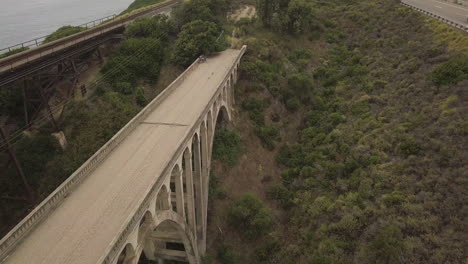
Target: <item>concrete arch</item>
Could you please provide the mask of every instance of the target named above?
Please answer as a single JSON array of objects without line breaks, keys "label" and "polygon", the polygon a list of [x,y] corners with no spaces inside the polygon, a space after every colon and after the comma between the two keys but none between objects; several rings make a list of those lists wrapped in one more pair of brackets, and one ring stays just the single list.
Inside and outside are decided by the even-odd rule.
[{"label": "concrete arch", "polygon": [[144,240],[145,234],[150,227],[154,224],[154,218],[150,211],[147,211],[143,217],[140,221],[138,232],[138,236],[137,240],[139,244],[140,243]]},{"label": "concrete arch", "polygon": [[[196,241],[190,228],[185,222],[183,217],[171,210],[161,211],[156,213],[154,227],[150,230],[149,238],[145,242],[144,251],[147,259],[156,260],[162,260],[170,256],[175,257],[180,256],[178,257],[184,256],[188,262],[192,264],[196,263],[199,258]],[[183,245],[177,249],[177,245],[177,244]],[[184,255],[181,251],[185,252]],[[176,248],[174,249],[175,244]]]},{"label": "concrete arch", "polygon": [[168,210],[170,209],[169,196],[169,194],[166,185],[162,185],[162,186],[159,191],[156,198],[156,206],[155,210],[156,212],[159,211]]},{"label": "concrete arch", "polygon": [[228,122],[231,122],[232,118],[231,113],[228,106],[224,104],[222,104],[216,113],[215,117],[217,118],[214,121],[214,130],[216,130],[216,127],[218,122],[220,118],[223,119]]},{"label": "concrete arch", "polygon": [[181,166],[179,164],[175,164],[171,172],[170,180],[171,190],[171,202],[173,210],[175,211],[183,217],[185,217],[185,209],[183,181]]},{"label": "concrete arch", "polygon": [[122,250],[118,258],[116,264],[134,264],[136,261],[136,254],[135,249],[131,243],[128,243]]}]

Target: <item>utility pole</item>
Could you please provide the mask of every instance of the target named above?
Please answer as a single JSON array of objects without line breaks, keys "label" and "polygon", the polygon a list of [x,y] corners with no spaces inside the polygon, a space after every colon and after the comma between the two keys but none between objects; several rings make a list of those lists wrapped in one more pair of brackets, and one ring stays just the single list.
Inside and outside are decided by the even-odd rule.
[{"label": "utility pole", "polygon": [[8,138],[3,126],[0,126],[0,135],[6,143],[6,147],[12,160],[13,160],[17,171],[21,178],[26,192],[28,197],[28,200],[32,205],[34,201],[34,194],[27,180],[20,164],[17,158],[13,148],[8,140]]}]

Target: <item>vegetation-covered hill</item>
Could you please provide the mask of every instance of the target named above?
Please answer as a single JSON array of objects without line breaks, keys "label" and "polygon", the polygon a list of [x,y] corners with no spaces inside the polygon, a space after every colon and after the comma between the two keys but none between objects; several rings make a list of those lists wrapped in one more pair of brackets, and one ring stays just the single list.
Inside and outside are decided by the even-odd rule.
[{"label": "vegetation-covered hill", "polygon": [[[243,225],[228,223],[245,241],[253,241],[242,245],[234,243],[236,235],[223,233],[223,242],[217,250],[216,262],[231,263],[465,263],[467,259],[467,156],[467,142],[468,36],[446,25],[431,20],[390,0],[348,1],[339,0],[325,1],[272,1],[260,0],[256,2],[260,21],[242,20],[235,26],[250,48],[242,63],[242,79],[238,88],[238,102],[245,116],[252,120],[253,130],[266,149],[273,150],[282,172],[276,184],[264,184],[275,203],[265,201],[273,207],[282,206],[284,217],[277,217],[268,232],[251,240],[246,222],[270,224],[247,213],[240,221]],[[286,138],[288,123],[298,116],[303,119],[296,132],[298,140],[292,143]],[[244,203],[246,213],[252,208],[247,196],[234,203],[231,211],[238,212],[239,203]],[[278,110],[278,102],[291,112],[287,115]],[[250,132],[240,129],[241,138],[247,140]],[[252,229],[259,230],[258,225],[252,225]],[[251,172],[253,178],[259,172]]]}]

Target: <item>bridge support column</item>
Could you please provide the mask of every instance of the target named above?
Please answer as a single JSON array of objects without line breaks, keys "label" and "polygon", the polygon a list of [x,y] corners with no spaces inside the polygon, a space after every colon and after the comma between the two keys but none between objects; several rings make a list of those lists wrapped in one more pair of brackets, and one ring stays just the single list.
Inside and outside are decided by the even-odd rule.
[{"label": "bridge support column", "polygon": [[228,105],[231,109],[235,103],[234,92],[234,83],[232,79],[230,79],[228,83],[228,87],[226,88],[228,88],[229,98],[230,99],[228,103]]},{"label": "bridge support column", "polygon": [[186,194],[187,211],[186,213],[188,217],[188,223],[191,228],[194,232],[195,230],[194,235],[196,239],[196,233],[197,227],[196,229],[195,213],[194,190],[193,170],[191,158],[191,154],[188,150],[184,152],[184,157],[183,155],[185,165],[184,174],[186,186],[186,190],[187,196]]},{"label": "bridge support column", "polygon": [[153,241],[150,242],[152,243],[146,242],[143,249],[143,253],[141,254],[145,254],[145,256],[150,260],[156,260],[156,247]]},{"label": "bridge support column", "polygon": [[176,201],[177,213],[183,217],[185,220],[185,211],[184,192],[182,174],[182,170],[179,170],[174,173],[176,173],[175,177]]},{"label": "bridge support column", "polygon": [[196,225],[197,239],[198,247],[200,255],[204,255],[204,251],[201,246],[204,239],[203,228],[203,217],[205,210],[205,206],[203,202],[203,189],[202,178],[201,159],[200,146],[200,142],[199,138],[195,138],[192,149],[193,153],[194,178],[195,196],[194,194],[195,199],[196,215]]},{"label": "bridge support column", "polygon": [[200,242],[199,247],[204,254],[206,247],[206,235],[207,219],[208,197],[209,170],[208,155],[207,133],[206,128],[206,124],[203,123],[201,126],[200,133],[201,141],[200,139],[201,147],[201,157],[202,165],[201,176],[203,193],[202,194],[202,202],[204,207],[202,215],[202,235],[203,233],[201,244]]}]

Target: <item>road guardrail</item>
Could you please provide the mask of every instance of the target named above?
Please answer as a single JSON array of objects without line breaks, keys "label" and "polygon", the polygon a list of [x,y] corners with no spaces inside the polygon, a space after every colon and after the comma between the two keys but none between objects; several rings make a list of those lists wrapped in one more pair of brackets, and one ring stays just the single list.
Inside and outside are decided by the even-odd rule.
[{"label": "road guardrail", "polygon": [[406,3],[400,2],[402,5],[410,8],[420,12],[426,15],[434,18],[439,20],[456,28],[460,29],[465,32],[468,33],[468,25],[464,25],[447,18],[433,13],[423,9],[410,5]]}]

